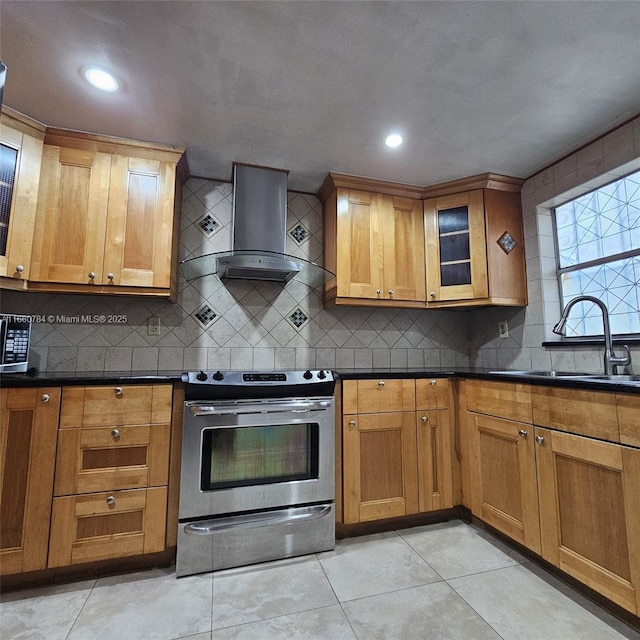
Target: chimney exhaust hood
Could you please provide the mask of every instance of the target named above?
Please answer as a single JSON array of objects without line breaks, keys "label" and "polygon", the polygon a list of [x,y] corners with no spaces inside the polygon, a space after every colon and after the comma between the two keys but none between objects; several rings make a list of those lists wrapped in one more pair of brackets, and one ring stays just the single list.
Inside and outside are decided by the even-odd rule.
[{"label": "chimney exhaust hood", "polygon": [[238,163],[233,164],[233,210],[231,228],[232,246],[230,251],[210,254],[184,260],[180,263],[182,275],[188,280],[214,274],[224,280],[235,279],[273,281],[285,283],[295,279],[311,286],[316,286],[336,276],[315,263],[286,254],[287,212],[287,181],[288,171]]}]

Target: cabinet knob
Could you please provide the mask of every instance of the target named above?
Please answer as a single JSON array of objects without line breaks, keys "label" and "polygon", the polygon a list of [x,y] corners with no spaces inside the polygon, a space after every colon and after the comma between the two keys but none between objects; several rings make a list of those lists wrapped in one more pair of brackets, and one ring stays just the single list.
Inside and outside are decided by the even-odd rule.
[{"label": "cabinet knob", "polygon": [[16,272],[21,273],[24,271],[24,266],[22,265],[17,265],[16,268]]},{"label": "cabinet knob", "polygon": [[113,281],[114,279],[114,275],[113,273],[109,273],[108,272],[107,277],[110,281]]},{"label": "cabinet knob", "polygon": [[520,429],[519,431],[519,435],[522,437],[526,437],[528,434],[527,430],[523,429]]},{"label": "cabinet knob", "polygon": [[116,502],[115,497],[111,495],[107,497],[106,502],[106,503],[111,506],[116,504],[114,503]]},{"label": "cabinet knob", "polygon": [[432,299],[435,299],[436,297],[436,296],[435,292],[430,292],[430,294],[429,294]]},{"label": "cabinet knob", "polygon": [[428,416],[422,416],[422,418],[421,418],[423,423],[427,423],[428,421]]},{"label": "cabinet knob", "polygon": [[436,379],[432,379],[430,382],[431,387],[432,386],[436,386],[437,385],[437,381]]},{"label": "cabinet knob", "polygon": [[350,429],[354,429],[356,425],[356,422],[354,420],[350,420],[352,421],[349,421],[349,427]]},{"label": "cabinet knob", "polygon": [[89,280],[90,279],[95,279],[95,272],[92,271],[88,273]]},{"label": "cabinet knob", "polygon": [[123,395],[123,388],[121,387],[116,387],[114,390],[116,396],[120,396]]},{"label": "cabinet knob", "polygon": [[45,403],[49,402],[50,398],[50,395],[48,394],[43,394],[41,397],[41,401]]},{"label": "cabinet knob", "polygon": [[119,438],[120,436],[120,431],[117,429],[113,429],[111,433],[111,435],[114,440]]},{"label": "cabinet knob", "polygon": [[383,381],[379,381],[378,383],[378,387],[381,388],[383,388],[385,386],[385,382]]},{"label": "cabinet knob", "polygon": [[382,289],[377,289],[376,291],[377,295],[382,295]]},{"label": "cabinet knob", "polygon": [[542,436],[536,436],[535,439],[537,443],[542,444],[544,442],[545,438]]},{"label": "cabinet knob", "polygon": [[392,289],[391,289],[388,291],[389,295],[394,295],[395,291]]}]

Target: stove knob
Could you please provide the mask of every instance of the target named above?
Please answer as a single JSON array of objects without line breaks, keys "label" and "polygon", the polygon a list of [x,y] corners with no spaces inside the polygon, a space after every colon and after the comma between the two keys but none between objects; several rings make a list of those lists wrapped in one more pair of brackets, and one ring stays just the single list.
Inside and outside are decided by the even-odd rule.
[{"label": "stove knob", "polygon": [[309,370],[308,370],[304,372],[303,376],[306,380],[310,380],[313,376],[312,372]]},{"label": "stove knob", "polygon": [[224,379],[224,375],[219,371],[215,371],[217,372],[213,374],[212,378],[217,381],[220,381]]},{"label": "stove knob", "polygon": [[326,377],[326,373],[324,370],[320,370],[318,374],[318,378],[321,379],[325,379]]},{"label": "stove knob", "polygon": [[207,375],[204,371],[200,371],[196,376],[196,379],[200,381],[206,381],[208,376]]}]

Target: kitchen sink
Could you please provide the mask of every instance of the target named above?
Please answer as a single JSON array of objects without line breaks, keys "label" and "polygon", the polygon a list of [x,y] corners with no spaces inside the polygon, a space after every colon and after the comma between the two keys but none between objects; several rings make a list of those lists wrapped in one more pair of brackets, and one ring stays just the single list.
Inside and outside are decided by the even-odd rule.
[{"label": "kitchen sink", "polygon": [[627,383],[640,384],[640,375],[616,374],[607,375],[603,374],[589,374],[587,375],[582,375],[581,378],[586,379],[597,381]]},{"label": "kitchen sink", "polygon": [[520,376],[552,378],[563,378],[578,377],[582,378],[589,377],[590,374],[574,372],[563,372],[552,370],[493,370],[488,373],[493,374]]}]

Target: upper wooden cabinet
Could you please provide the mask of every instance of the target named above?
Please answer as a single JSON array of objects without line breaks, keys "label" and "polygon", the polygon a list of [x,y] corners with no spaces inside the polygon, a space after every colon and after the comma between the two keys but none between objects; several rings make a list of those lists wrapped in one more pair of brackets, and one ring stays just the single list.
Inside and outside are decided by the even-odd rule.
[{"label": "upper wooden cabinet", "polygon": [[45,133],[45,126],[32,120],[4,106],[0,121],[0,287],[16,289],[24,289],[30,276],[30,265],[39,180]]},{"label": "upper wooden cabinet", "polygon": [[324,266],[336,274],[336,278],[325,284],[325,303],[376,306],[425,307],[425,269],[422,203],[417,191],[398,189],[394,192],[375,191],[380,184],[359,181],[350,186],[350,178],[331,173],[320,194],[325,206],[324,223],[325,227]]},{"label": "upper wooden cabinet", "polygon": [[[425,236],[427,263],[427,303],[429,307],[472,306],[490,305],[523,306],[527,304],[523,225],[519,190],[522,181],[513,179],[497,179],[489,173],[489,176],[449,183],[425,189],[425,195],[434,195],[424,200]],[[461,191],[464,185],[481,187]]]},{"label": "upper wooden cabinet", "polygon": [[185,151],[177,148],[89,134],[52,129],[46,131],[33,248],[29,289],[64,292],[129,294],[174,297],[181,182],[176,176]]}]

